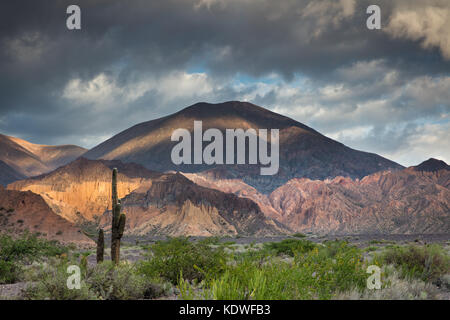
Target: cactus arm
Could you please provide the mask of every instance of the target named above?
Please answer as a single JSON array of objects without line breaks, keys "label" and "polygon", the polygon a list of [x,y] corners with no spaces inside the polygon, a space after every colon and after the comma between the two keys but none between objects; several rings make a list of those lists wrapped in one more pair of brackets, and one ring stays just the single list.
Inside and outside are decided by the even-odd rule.
[{"label": "cactus arm", "polygon": [[97,264],[98,264],[104,261],[104,233],[103,229],[100,229],[99,232],[97,243]]},{"label": "cactus arm", "polygon": [[120,239],[123,235],[126,221],[126,215],[123,213],[120,215],[118,227],[118,233]]}]

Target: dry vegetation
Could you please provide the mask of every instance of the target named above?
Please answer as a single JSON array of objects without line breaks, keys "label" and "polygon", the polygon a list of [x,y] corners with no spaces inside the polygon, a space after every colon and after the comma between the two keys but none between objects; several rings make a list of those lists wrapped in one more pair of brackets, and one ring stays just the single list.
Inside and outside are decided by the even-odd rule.
[{"label": "dry vegetation", "polygon": [[[50,242],[27,235],[17,239],[6,236],[0,236],[0,297],[2,293],[1,287],[11,283],[27,283],[17,296],[5,296],[1,298],[29,299],[243,299],[449,299],[449,276],[450,265],[448,244],[441,245],[437,244],[427,245],[415,244],[399,246],[373,243],[363,248],[359,248],[345,241],[325,241],[317,244],[299,236],[277,242],[238,244],[232,241],[224,242],[215,237],[193,242],[187,238],[176,238],[147,245],[124,246],[122,252],[124,261],[116,268],[108,260],[96,266],[92,261],[93,252],[64,247],[55,242]],[[382,289],[370,290],[366,288],[367,266],[373,264],[380,266],[382,271]],[[80,265],[82,273],[81,290],[68,290],[66,283],[68,275],[67,267],[72,264]],[[128,260],[128,252],[132,254]]]}]

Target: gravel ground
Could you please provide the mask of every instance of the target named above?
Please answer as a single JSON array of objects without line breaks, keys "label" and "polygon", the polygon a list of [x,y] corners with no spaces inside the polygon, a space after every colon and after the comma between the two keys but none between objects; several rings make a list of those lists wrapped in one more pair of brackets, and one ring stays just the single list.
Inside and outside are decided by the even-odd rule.
[{"label": "gravel ground", "polygon": [[34,284],[31,282],[19,282],[17,283],[0,285],[0,300],[11,300],[20,299],[21,297],[21,291],[27,287],[28,286]]},{"label": "gravel ground", "polygon": [[[316,242],[322,242],[326,240],[346,240],[352,243],[359,244],[363,244],[371,241],[390,242],[401,244],[416,242],[423,244],[430,243],[446,243],[450,241],[450,233],[445,234],[412,234],[408,235],[402,234],[377,234],[369,235],[365,234],[345,235],[323,235],[305,234],[307,239]],[[273,237],[228,237],[220,238],[221,243],[222,242],[232,241],[238,244],[263,243],[268,242],[281,241],[285,239],[296,238],[292,236],[275,236]],[[169,238],[165,237],[138,237],[126,236],[121,240],[129,245],[142,244],[149,244],[159,240],[165,240]],[[205,237],[189,237],[191,241],[202,239]]]}]

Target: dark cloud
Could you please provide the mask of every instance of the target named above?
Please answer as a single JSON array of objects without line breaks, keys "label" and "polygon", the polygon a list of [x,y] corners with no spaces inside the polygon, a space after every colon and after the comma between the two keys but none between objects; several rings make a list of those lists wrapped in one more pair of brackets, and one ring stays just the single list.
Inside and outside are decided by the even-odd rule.
[{"label": "dark cloud", "polygon": [[[251,99],[255,103],[281,110],[326,133],[336,135],[347,127],[358,125],[381,128],[388,123],[409,123],[428,119],[433,121],[448,114],[449,106],[445,93],[450,72],[448,32],[444,32],[450,20],[450,5],[445,0],[415,1],[323,0],[316,1],[296,0],[173,0],[157,1],[81,0],[76,2],[82,9],[82,31],[66,30],[66,9],[73,1],[2,1],[0,5],[0,132],[21,136],[39,143],[75,143],[91,146],[106,137],[141,121],[168,114],[197,101],[217,102],[226,100]],[[378,4],[382,9],[382,30],[371,31],[366,28],[366,9],[369,4]],[[386,128],[370,132],[373,139],[386,132]],[[427,89],[423,95],[413,94],[422,87]],[[407,139],[397,132],[398,144]],[[240,83],[243,76],[251,77],[252,81]],[[299,79],[306,81],[297,86]]]}]

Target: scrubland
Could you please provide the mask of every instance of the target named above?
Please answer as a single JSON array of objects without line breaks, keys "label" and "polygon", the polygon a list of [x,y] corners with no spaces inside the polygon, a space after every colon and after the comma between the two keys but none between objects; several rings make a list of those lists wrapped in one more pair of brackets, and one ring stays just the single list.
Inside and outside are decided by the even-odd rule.
[{"label": "scrubland", "polygon": [[[344,240],[309,241],[305,235],[297,234],[288,239],[274,242],[239,244],[233,239],[208,238],[194,241],[188,238],[173,238],[148,244],[124,245],[122,249],[122,262],[116,267],[107,259],[97,266],[94,250],[84,250],[37,238],[29,233],[16,239],[6,235],[0,235],[0,299],[122,299],[215,299],[226,300],[295,299],[450,299],[450,243],[428,244],[417,243],[401,244],[377,242],[367,242],[365,246],[357,246]],[[367,267],[373,265],[380,267],[381,289],[368,289],[367,281],[371,274],[367,273]],[[70,275],[67,271],[72,264],[80,267],[80,289],[68,289],[67,280]]]}]

